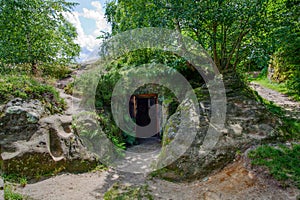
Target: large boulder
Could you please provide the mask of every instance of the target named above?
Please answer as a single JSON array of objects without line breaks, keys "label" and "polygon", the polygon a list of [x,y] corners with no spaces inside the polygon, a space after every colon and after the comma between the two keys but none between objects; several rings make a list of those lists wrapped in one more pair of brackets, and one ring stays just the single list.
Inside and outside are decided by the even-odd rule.
[{"label": "large boulder", "polygon": [[18,98],[12,100],[2,107],[0,119],[0,163],[2,167],[2,171],[6,173],[12,173],[34,178],[39,176],[57,173],[61,171],[76,172],[82,172],[92,168],[97,164],[97,160],[95,156],[87,151],[79,138],[74,132],[71,126],[72,122],[72,115],[49,115],[41,102],[37,100],[30,100],[26,101]]},{"label": "large boulder", "polygon": [[[224,80],[226,89],[227,103],[227,110],[224,128],[220,130],[220,134],[216,141],[212,146],[208,145],[204,145],[207,132],[210,123],[211,107],[208,90],[205,87],[195,90],[199,99],[201,110],[201,115],[199,116],[199,125],[188,124],[194,122],[189,119],[197,115],[191,104],[186,100],[180,104],[175,114],[170,117],[165,127],[163,135],[163,145],[158,164],[163,166],[171,160],[174,159],[174,155],[180,150],[181,146],[185,146],[184,142],[192,129],[194,128],[196,132],[196,136],[192,143],[182,155],[159,173],[161,177],[177,181],[186,180],[199,179],[203,178],[213,172],[221,169],[234,160],[237,154],[241,153],[252,145],[261,143],[266,140],[270,140],[274,139],[282,133],[279,128],[281,121],[271,113],[260,103],[256,101],[255,93],[246,86],[237,78],[233,76],[227,76]],[[180,133],[180,128],[185,131]],[[185,127],[179,127],[180,124]]]},{"label": "large boulder", "polygon": [[19,98],[17,98],[12,100],[2,107],[1,111],[0,122],[0,144],[2,145],[6,144],[10,144],[16,141],[21,140],[29,140],[33,134],[37,131],[38,127],[38,122],[41,117],[47,114],[43,106],[40,101],[36,100],[25,101]]}]

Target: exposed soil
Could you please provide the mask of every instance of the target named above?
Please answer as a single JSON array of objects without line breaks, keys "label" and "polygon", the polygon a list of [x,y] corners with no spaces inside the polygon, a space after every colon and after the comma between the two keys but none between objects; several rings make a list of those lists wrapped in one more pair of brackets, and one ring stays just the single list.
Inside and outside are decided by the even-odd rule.
[{"label": "exposed soil", "polygon": [[205,179],[188,183],[176,183],[170,182],[156,178],[150,178],[142,174],[136,174],[117,171],[110,169],[104,172],[100,172],[80,174],[76,175],[72,174],[65,174],[50,178],[33,184],[29,184],[23,188],[19,186],[16,191],[29,196],[34,199],[53,200],[77,200],[86,199],[90,200],[97,199],[102,199],[105,192],[115,183],[130,186],[148,185],[150,194],[156,199],[172,199],[176,200],[187,199],[200,199],[209,200],[238,199],[275,200],[283,200],[296,199],[300,192],[295,188],[283,188],[273,179],[264,177],[256,173],[252,170],[249,170],[244,159],[241,159],[231,164],[219,172]]}]

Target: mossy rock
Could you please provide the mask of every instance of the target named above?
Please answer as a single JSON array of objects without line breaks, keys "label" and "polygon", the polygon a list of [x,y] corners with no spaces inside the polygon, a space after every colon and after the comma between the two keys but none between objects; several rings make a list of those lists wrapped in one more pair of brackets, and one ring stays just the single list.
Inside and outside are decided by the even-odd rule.
[{"label": "mossy rock", "polygon": [[[179,142],[174,143],[175,140],[182,137],[185,138],[185,132],[179,132],[180,128],[173,128],[182,121],[183,125],[189,127],[189,121],[186,117],[181,115],[182,112],[189,114],[194,112],[190,106],[190,109],[185,100],[180,104],[175,114],[170,117],[166,125],[163,135],[163,144],[161,153],[159,157],[158,166],[164,166],[165,162],[169,164],[164,169],[157,172],[158,176],[167,180],[180,181],[190,181],[196,179],[201,179],[213,172],[221,169],[234,160],[237,152],[243,152],[248,148],[253,145],[276,140],[282,134],[280,130],[281,120],[275,115],[268,111],[262,103],[256,101],[257,98],[255,94],[238,76],[226,75],[224,81],[227,97],[227,110],[224,127],[218,130],[218,134],[213,144],[206,145],[207,140],[205,140],[210,122],[211,107],[206,87],[199,88],[195,90],[200,104],[204,105],[206,111],[201,112],[199,118],[200,124],[196,128],[196,136],[192,143],[182,155],[172,163],[168,162],[176,156],[181,145],[185,145],[185,141],[180,139]],[[193,130],[184,126],[183,130]],[[193,118],[195,115],[191,115]]]},{"label": "mossy rock", "polygon": [[89,171],[95,168],[99,164],[96,159],[95,161],[80,159],[68,160],[54,161],[51,156],[47,153],[38,153],[26,153],[20,157],[15,157],[11,159],[7,160],[2,160],[2,171],[6,174],[13,174],[31,179],[34,179],[41,176],[46,176],[55,175],[61,172],[65,172],[80,173]]},{"label": "mossy rock", "polygon": [[143,199],[152,200],[154,199],[150,193],[149,188],[148,190],[148,185],[141,185],[137,186],[125,185],[119,183],[115,183],[104,195],[104,200],[122,199],[123,200],[132,200]]}]

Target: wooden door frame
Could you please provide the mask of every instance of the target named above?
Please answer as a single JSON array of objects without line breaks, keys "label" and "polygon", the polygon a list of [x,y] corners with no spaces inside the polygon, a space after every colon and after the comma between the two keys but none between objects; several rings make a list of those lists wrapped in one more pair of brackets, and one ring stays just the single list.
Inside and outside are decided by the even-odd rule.
[{"label": "wooden door frame", "polygon": [[[157,134],[161,135],[160,134],[159,124],[160,125],[158,109],[158,94],[152,93],[148,93],[150,94],[140,94],[132,95],[133,99],[134,106],[133,109],[134,109],[133,112],[134,117],[136,120],[137,108],[137,99],[148,99],[155,98],[156,112],[156,130]],[[136,125],[135,127],[135,133],[136,131]]]}]

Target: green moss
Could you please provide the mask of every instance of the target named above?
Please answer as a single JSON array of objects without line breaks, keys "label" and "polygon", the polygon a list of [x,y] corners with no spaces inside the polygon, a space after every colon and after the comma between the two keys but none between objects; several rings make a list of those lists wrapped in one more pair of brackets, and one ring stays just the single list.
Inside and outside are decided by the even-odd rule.
[{"label": "green moss", "polygon": [[52,113],[58,113],[63,111],[66,105],[63,99],[59,97],[59,93],[55,89],[55,88],[47,84],[41,83],[34,78],[26,75],[20,75],[0,74],[0,104],[5,103],[13,98],[17,98],[18,97],[26,100],[29,99],[37,99],[43,102],[47,109]]},{"label": "green moss", "polygon": [[68,83],[64,89],[65,93],[68,94],[72,95],[73,94],[74,86],[74,82],[70,82],[72,83]]},{"label": "green moss", "polygon": [[48,174],[52,172],[55,167],[55,163],[50,157],[45,154],[39,155],[30,154],[26,154],[21,158],[16,158],[5,161],[4,160],[3,170],[5,173],[10,175],[11,177],[11,174],[23,177],[29,177],[33,176],[37,174]]},{"label": "green moss", "polygon": [[168,166],[151,172],[149,176],[153,178],[154,177],[155,177],[171,182],[177,182],[184,181],[186,177],[185,176],[187,172],[185,171],[184,171],[174,164],[172,164]]},{"label": "green moss", "polygon": [[136,186],[130,186],[120,185],[119,183],[115,183],[104,195],[104,200],[138,200],[145,199],[152,200],[154,199],[150,193],[149,188],[148,190],[148,185]]},{"label": "green moss", "polygon": [[107,166],[102,164],[98,164],[95,168],[90,171],[93,172],[100,172],[108,170],[108,167]]},{"label": "green moss", "polygon": [[[9,160],[3,161],[3,166],[2,171],[6,174],[5,176],[11,177],[15,177],[18,183],[21,178],[33,179],[37,178],[46,177],[59,174],[61,172],[67,172],[80,173],[89,171],[93,169],[98,165],[98,161],[89,161],[80,159],[76,160],[63,160],[56,162],[53,160],[49,154],[32,154],[28,153],[19,158],[14,158]],[[12,179],[14,178],[9,178]]]}]

